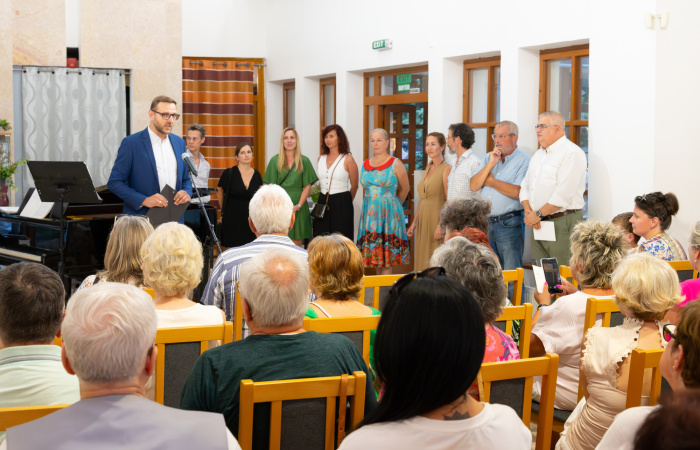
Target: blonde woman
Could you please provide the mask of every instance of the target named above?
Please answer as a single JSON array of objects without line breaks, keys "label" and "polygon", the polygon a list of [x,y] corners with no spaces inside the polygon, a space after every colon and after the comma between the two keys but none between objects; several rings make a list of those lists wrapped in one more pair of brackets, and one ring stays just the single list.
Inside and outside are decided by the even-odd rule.
[{"label": "blonde woman", "polygon": [[311,186],[318,178],[309,159],[301,154],[298,134],[293,127],[286,127],[282,133],[279,154],[271,158],[262,181],[268,184],[276,184],[284,188],[294,204],[295,224],[288,234],[297,246],[301,246],[303,239],[312,238],[312,232],[309,208],[306,206]]},{"label": "blonde woman", "polygon": [[91,286],[96,283],[102,281],[118,282],[133,285],[137,287],[143,287],[143,275],[141,267],[142,260],[140,253],[141,246],[154,230],[147,217],[138,215],[126,215],[117,217],[111,231],[106,249],[104,263],[105,269],[94,275],[88,276],[81,284],[78,290]]}]

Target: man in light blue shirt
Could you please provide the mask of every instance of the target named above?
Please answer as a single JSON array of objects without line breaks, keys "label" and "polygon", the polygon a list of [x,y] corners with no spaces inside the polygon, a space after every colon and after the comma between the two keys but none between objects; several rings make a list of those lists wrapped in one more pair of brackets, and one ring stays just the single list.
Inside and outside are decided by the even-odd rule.
[{"label": "man in light blue shirt", "polygon": [[504,270],[510,270],[522,266],[524,243],[524,232],[523,207],[519,200],[520,185],[526,174],[531,158],[517,148],[518,128],[515,123],[508,121],[503,121],[496,125],[492,138],[496,141],[494,150],[485,156],[476,174],[471,178],[470,187],[472,191],[479,191],[484,199],[490,199],[492,203],[491,214],[489,218],[489,241],[491,248],[495,251]]}]

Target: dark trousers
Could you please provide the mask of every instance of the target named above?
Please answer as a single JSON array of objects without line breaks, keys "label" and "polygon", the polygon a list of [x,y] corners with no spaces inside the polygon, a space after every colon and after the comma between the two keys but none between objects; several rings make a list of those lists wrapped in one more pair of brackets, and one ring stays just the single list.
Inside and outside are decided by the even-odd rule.
[{"label": "dark trousers", "polygon": [[[321,235],[336,233],[340,233],[349,239],[354,242],[354,210],[351,196],[349,190],[336,194],[329,195],[327,206],[324,217],[320,219],[313,218],[313,237]],[[318,204],[326,204],[326,195],[322,193],[319,196]]]}]

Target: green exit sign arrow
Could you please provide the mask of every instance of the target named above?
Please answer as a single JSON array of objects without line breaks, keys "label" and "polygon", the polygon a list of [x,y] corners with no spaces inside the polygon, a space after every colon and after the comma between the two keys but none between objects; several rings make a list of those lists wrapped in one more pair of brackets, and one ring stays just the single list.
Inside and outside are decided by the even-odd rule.
[{"label": "green exit sign arrow", "polygon": [[374,41],[372,43],[372,49],[375,50],[384,50],[391,49],[392,47],[392,41],[389,39],[384,39],[380,40]]}]

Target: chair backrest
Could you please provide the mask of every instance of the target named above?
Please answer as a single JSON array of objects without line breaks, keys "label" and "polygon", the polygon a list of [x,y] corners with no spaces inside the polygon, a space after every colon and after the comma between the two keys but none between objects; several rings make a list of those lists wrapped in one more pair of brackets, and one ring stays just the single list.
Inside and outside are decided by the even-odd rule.
[{"label": "chair backrest", "polygon": [[372,330],[376,330],[381,316],[377,316],[359,317],[343,317],[321,318],[313,319],[305,317],[303,323],[304,330],[309,331],[315,331],[319,333],[339,333],[349,338],[356,346],[361,353],[368,367],[369,367],[370,344],[370,334]]},{"label": "chair backrest", "polygon": [[[519,306],[504,307],[502,313],[494,322],[494,326],[496,326],[507,334],[513,336],[513,321],[520,320],[519,343],[518,343],[520,358],[524,359],[529,357],[529,350],[531,333],[532,311],[532,304],[526,303]],[[503,327],[500,325],[506,325]]]},{"label": "chair backrest", "polygon": [[533,377],[542,375],[542,384],[536,443],[536,450],[542,450],[549,449],[552,435],[552,422],[559,356],[551,353],[541,357],[489,363],[483,363],[477,378],[479,387],[480,400],[484,402],[504,404],[512,407],[528,428],[530,427]]},{"label": "chair backrest", "polygon": [[515,307],[521,305],[522,297],[522,293],[524,272],[524,268],[518,268],[511,270],[503,270],[503,277],[507,287],[509,282],[514,282],[513,296],[512,303]]},{"label": "chair backrest", "polygon": [[61,347],[62,347],[62,338],[63,337],[59,336],[54,339],[53,344],[58,346]]},{"label": "chair backrest", "polygon": [[573,275],[569,266],[564,265],[560,265],[559,268],[560,277],[565,278],[570,282],[576,287],[578,288],[578,284],[577,282],[573,277]]},{"label": "chair backrest", "polygon": [[677,273],[680,281],[685,281],[689,279],[694,279],[698,278],[698,271],[696,271],[688,260],[683,260],[679,261],[667,261],[671,266]]},{"label": "chair backrest", "polygon": [[[336,399],[342,395],[342,378],[346,377],[346,394],[350,404],[350,412],[349,421],[351,430],[357,426],[364,416],[366,377],[365,372],[357,371],[353,375],[260,382],[242,379],[240,387],[240,397],[238,442],[243,450],[253,449],[253,413],[255,403],[271,403],[270,426],[270,439],[269,448],[279,449],[282,436],[283,414],[285,422],[297,420],[304,426],[305,433],[299,433],[300,427],[284,426],[285,430],[290,429],[290,436],[285,435],[285,447],[295,448],[288,439],[301,439],[301,448],[315,448],[307,439],[314,439],[310,436],[323,436],[324,449],[334,449],[336,434]],[[325,413],[321,420],[315,421],[315,417],[289,410],[284,411],[283,401],[325,399]],[[338,407],[340,417],[344,416],[346,404]],[[305,402],[289,402],[289,407],[300,406]],[[315,430],[323,430],[315,434]]]},{"label": "chair backrest", "polygon": [[365,289],[369,288],[373,288],[372,307],[379,310],[379,303],[380,287],[387,287],[392,286],[394,282],[403,276],[403,274],[399,274],[397,275],[387,275],[369,276],[365,276],[363,287],[360,293],[359,299],[360,303],[365,304]]},{"label": "chair backrest", "polygon": [[147,288],[145,287],[141,289],[143,290],[149,294],[154,300],[155,298],[155,292],[153,288]]},{"label": "chair backrest", "polygon": [[164,328],[157,330],[155,343],[158,349],[155,378],[155,401],[168,406],[179,407],[182,389],[191,371],[200,355],[209,348],[209,341],[220,341],[224,344],[232,342],[233,326],[231,322],[225,322],[224,324],[203,326]]},{"label": "chair backrest", "polygon": [[[656,405],[660,394],[662,390],[662,380],[659,365],[664,349],[652,350],[634,349],[631,354],[629,376],[627,393],[626,408],[641,406],[643,392],[644,378],[644,374],[647,369],[651,369],[652,373],[652,378],[650,394],[650,406]],[[666,389],[671,389],[666,382]]]},{"label": "chair backrest", "polygon": [[20,425],[38,419],[70,405],[66,404],[60,405],[50,405],[23,407],[0,408],[0,431],[5,431],[9,428]]},{"label": "chair backrest", "polygon": [[243,311],[239,288],[239,283],[236,283],[234,304],[233,329],[233,341],[239,341],[243,339],[243,325],[244,321],[243,316]]}]

